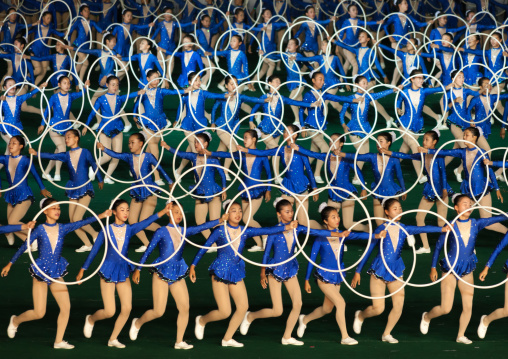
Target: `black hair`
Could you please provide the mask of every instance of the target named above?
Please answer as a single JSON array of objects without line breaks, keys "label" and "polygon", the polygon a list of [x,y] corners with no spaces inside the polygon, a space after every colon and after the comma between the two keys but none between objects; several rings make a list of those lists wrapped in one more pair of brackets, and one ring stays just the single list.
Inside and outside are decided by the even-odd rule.
[{"label": "black hair", "polygon": [[[291,131],[291,133],[294,133],[300,130],[299,127],[293,124],[287,126],[287,129]],[[296,138],[300,137],[299,136],[299,132],[296,136],[297,136]]]},{"label": "black hair", "polygon": [[476,127],[469,127],[465,129],[464,132],[467,131],[469,131],[476,139],[475,144],[476,144],[481,135],[479,129]]},{"label": "black hair", "polygon": [[121,199],[117,199],[117,201],[116,199],[112,206],[112,210],[115,211],[116,211],[119,206],[123,204],[127,204],[128,206],[128,202],[125,200]]},{"label": "black hair", "polygon": [[243,8],[241,7],[236,7],[238,8],[234,9],[234,15],[237,15],[241,12],[245,12]]},{"label": "black hair", "polygon": [[339,133],[332,133],[330,137],[336,136],[339,137],[339,143],[344,144],[345,142],[345,136],[341,136],[343,135]]},{"label": "black hair", "polygon": [[265,15],[263,14],[267,11],[270,11],[271,14],[271,10],[269,8],[265,8],[262,10],[262,14],[260,15]]},{"label": "black hair", "polygon": [[132,14],[133,13],[132,10],[126,8],[122,10],[122,17],[125,15],[129,12]]},{"label": "black hair", "polygon": [[155,74],[159,74],[158,70],[154,69],[149,69],[151,70],[147,71],[146,76],[148,78]]},{"label": "black hair", "polygon": [[201,15],[199,20],[202,21],[207,18],[211,19],[209,15],[207,14],[203,14],[205,15]]},{"label": "black hair", "polygon": [[388,147],[390,148],[394,140],[389,132],[383,131],[384,132],[380,132],[377,136],[379,137],[383,137],[386,141],[390,142],[390,145]]},{"label": "black hair", "polygon": [[456,79],[455,78],[458,74],[462,72],[461,70],[455,69],[457,70],[453,70],[450,75],[452,79]]},{"label": "black hair", "polygon": [[318,71],[316,71],[312,73],[312,75],[311,79],[313,80],[319,75],[320,75],[324,76],[322,72]]},{"label": "black hair", "polygon": [[15,38],[14,42],[16,41],[20,43],[21,46],[22,44],[22,47],[26,46],[27,42],[27,40],[23,37],[19,36]]},{"label": "black hair", "polygon": [[364,79],[366,79],[366,77],[362,75],[358,75],[358,77],[357,75],[354,81],[355,84],[359,84],[360,81]]},{"label": "black hair", "polygon": [[383,204],[383,210],[387,210],[393,205],[396,203],[400,203],[400,201],[398,199],[394,198],[390,198],[386,200],[385,200]]},{"label": "black hair", "polygon": [[331,206],[326,206],[321,212],[321,220],[322,222],[327,221],[333,211],[337,212],[337,209]]},{"label": "black hair", "polygon": [[481,86],[484,81],[489,81],[490,83],[490,79],[486,77],[483,77],[479,78],[477,82],[478,86],[482,87]]},{"label": "black hair", "polygon": [[46,11],[42,14],[41,18],[43,18],[48,15],[51,15],[52,17],[52,13],[48,11]]},{"label": "black hair", "polygon": [[447,32],[442,35],[443,36],[449,36],[452,42],[454,39],[454,37],[451,33]]},{"label": "black hair", "polygon": [[103,38],[104,44],[107,42],[111,41],[112,39],[116,39],[116,36],[111,33],[108,34]]},{"label": "black hair", "polygon": [[59,77],[58,80],[58,84],[62,84],[61,83],[64,79],[68,79],[70,82],[70,78],[66,75],[63,75]]},{"label": "black hair", "polygon": [[357,7],[358,10],[358,6],[354,3],[351,4],[349,4],[347,8],[348,13],[349,12],[352,6],[353,8],[353,6]]},{"label": "black hair", "polygon": [[88,8],[89,10],[89,6],[85,3],[84,3],[80,5],[79,10],[80,14],[85,8]]},{"label": "black hair", "polygon": [[295,42],[296,46],[299,47],[300,45],[300,39],[298,38],[290,38],[288,42],[289,43],[291,41]]},{"label": "black hair", "polygon": [[204,133],[199,133],[195,135],[195,136],[201,144],[204,142],[206,142],[208,146],[210,142],[210,138]]},{"label": "black hair", "polygon": [[13,79],[15,78],[13,78],[9,76],[10,77],[5,78],[3,82],[2,87],[6,88],[7,87],[6,85],[7,81],[11,80],[15,82],[15,83],[17,82]]},{"label": "black hair", "polygon": [[191,40],[191,42],[195,42],[195,37],[191,34],[185,34],[182,39],[183,39],[187,38]]},{"label": "black hair", "polygon": [[411,72],[410,76],[412,77],[413,76],[422,74],[423,76],[423,71],[419,69],[415,69]]},{"label": "black hair", "polygon": [[45,209],[45,208],[50,206],[52,203],[59,202],[56,199],[52,198],[45,198],[41,203],[41,209]]},{"label": "black hair", "polygon": [[278,213],[282,211],[284,207],[288,206],[293,207],[290,201],[286,199],[281,199],[283,200],[278,201],[275,208],[276,208],[276,212]]},{"label": "black hair", "polygon": [[253,138],[256,140],[256,144],[259,138],[257,131],[252,129],[250,129],[246,131],[245,130],[244,134],[248,134]]},{"label": "black hair", "polygon": [[497,36],[498,38],[498,40],[502,40],[503,38],[502,34],[500,33],[502,32],[497,31],[493,33],[492,36]]},{"label": "black hair", "polygon": [[425,135],[427,135],[431,137],[433,141],[439,142],[439,138],[440,138],[437,132],[433,130],[432,130],[425,132]]},{"label": "black hair", "polygon": [[477,41],[481,41],[481,38],[479,34],[478,33],[474,33],[476,34],[473,34]]},{"label": "black hair", "polygon": [[314,9],[314,6],[312,5],[308,5],[304,8],[306,9],[304,10],[306,14],[310,9]]},{"label": "black hair", "polygon": [[115,76],[108,76],[106,80],[106,84],[109,84],[111,81],[116,80],[119,82],[120,82],[119,78]]},{"label": "black hair", "polygon": [[231,37],[233,38],[237,38],[239,42],[243,43],[243,39],[242,36],[238,35],[240,34],[236,34]]},{"label": "black hair", "polygon": [[7,14],[10,14],[12,12],[17,12],[17,9],[13,7],[11,7],[7,10]]},{"label": "black hair", "polygon": [[169,9],[171,12],[172,13],[173,13],[173,9],[170,7],[167,6],[162,9],[162,13],[166,13]]},{"label": "black hair", "polygon": [[79,131],[75,129],[71,129],[66,131],[66,135],[68,133],[72,133],[74,136],[78,138],[78,144],[79,146],[80,136],[81,138]]},{"label": "black hair", "polygon": [[238,79],[233,75],[229,75],[225,77],[225,85],[228,85],[231,81],[236,80]]},{"label": "black hair", "polygon": [[151,41],[145,38],[140,41],[146,41],[149,47],[149,51],[152,49],[153,45]]},{"label": "black hair", "polygon": [[12,136],[11,139],[15,139],[17,140],[19,144],[23,146],[23,150],[26,146],[26,142],[23,136],[19,135],[14,135],[16,136]]},{"label": "black hair", "polygon": [[145,143],[146,140],[144,135],[141,133],[134,133],[129,137],[136,137],[140,142]]},{"label": "black hair", "polygon": [[280,81],[280,76],[278,75],[273,74],[273,76],[272,74],[269,78],[268,76],[267,82],[270,83],[274,81],[275,79],[279,79]]},{"label": "black hair", "polygon": [[197,72],[192,72],[188,74],[188,78],[189,86],[197,76],[199,76]]},{"label": "black hair", "polygon": [[460,201],[464,198],[466,198],[470,199],[470,197],[468,195],[464,194],[458,194],[453,200],[454,207],[455,206],[457,206]]},{"label": "black hair", "polygon": [[[361,30],[358,32],[358,36],[363,33],[365,33],[368,38],[369,38],[369,43],[372,39],[372,35],[367,31],[365,30]],[[368,46],[368,43],[367,44]]]}]

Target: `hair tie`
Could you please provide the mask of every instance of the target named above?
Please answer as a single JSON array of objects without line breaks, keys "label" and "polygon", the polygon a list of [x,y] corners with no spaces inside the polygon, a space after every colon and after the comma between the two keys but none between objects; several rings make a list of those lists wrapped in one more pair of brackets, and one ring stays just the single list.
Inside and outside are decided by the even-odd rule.
[{"label": "hair tie", "polygon": [[173,196],[169,196],[169,198],[166,203],[167,204],[169,204],[173,202],[177,202],[175,198]]},{"label": "hair tie", "polygon": [[356,79],[361,75],[358,74],[354,76],[353,79],[353,83],[356,83]]},{"label": "hair tie", "polygon": [[122,11],[122,15],[125,15],[126,12],[131,10],[127,9],[123,9]]},{"label": "hair tie", "polygon": [[439,15],[440,13],[441,15],[441,11],[436,11],[435,16],[435,20]]},{"label": "hair tie", "polygon": [[111,34],[111,32],[110,31],[106,31],[105,33],[104,31],[103,38],[106,37],[106,36]]},{"label": "hair tie", "polygon": [[314,74],[315,73],[319,71],[318,69],[313,69],[309,74],[309,76],[312,80],[312,78]]},{"label": "hair tie", "polygon": [[294,123],[293,125],[295,126],[300,130],[302,130],[302,125],[298,123]]},{"label": "hair tie", "polygon": [[254,130],[256,133],[259,139],[260,137],[261,139],[262,134],[261,130],[259,128],[255,128]]},{"label": "hair tie", "polygon": [[415,38],[416,42],[417,42],[418,46],[421,46],[421,39],[419,38]]},{"label": "hair tie", "polygon": [[452,202],[454,202],[457,197],[463,194],[461,193],[455,193],[451,198]]},{"label": "hair tie", "polygon": [[212,136],[208,131],[204,131],[203,134],[204,134],[209,138],[209,142],[213,141],[212,140]]},{"label": "hair tie", "polygon": [[229,205],[232,201],[231,199],[228,199],[222,203],[223,210],[226,211],[226,209],[227,209]]},{"label": "hair tie", "polygon": [[474,11],[472,10],[467,10],[465,13],[466,18],[469,14],[470,13]]},{"label": "hair tie", "polygon": [[318,212],[320,213],[328,206],[327,202],[323,202],[323,204],[322,202],[318,208]]},{"label": "hair tie", "polygon": [[481,127],[476,127],[478,130],[481,138],[482,135],[483,137],[483,131]]},{"label": "hair tie", "polygon": [[164,13],[168,10],[173,10],[171,8],[166,6],[166,7],[163,8],[162,11]]},{"label": "hair tie", "polygon": [[397,5],[398,0],[394,0],[394,5]]},{"label": "hair tie", "polygon": [[384,198],[381,202],[382,207],[384,208],[385,205],[387,200],[391,198]]},{"label": "hair tie", "polygon": [[7,80],[12,79],[14,80],[15,79],[11,76],[6,76],[4,79],[4,84]]},{"label": "hair tie", "polygon": [[300,38],[295,38],[295,39],[297,42],[298,46],[302,45],[301,44],[301,42]]},{"label": "hair tie", "polygon": [[391,135],[392,139],[392,143],[395,142],[396,138],[396,136],[395,132],[391,131],[388,133]]},{"label": "hair tie", "polygon": [[237,10],[243,10],[243,8],[238,6],[239,7],[235,7],[232,12],[235,13],[236,13]]},{"label": "hair tie", "polygon": [[81,4],[79,8],[79,12],[81,12],[84,7],[90,7],[86,4],[85,3]]},{"label": "hair tie", "polygon": [[145,70],[145,74],[148,74],[149,71],[153,70],[153,68],[149,68]]},{"label": "hair tie", "polygon": [[413,66],[411,66],[408,71],[409,75],[410,73],[410,76],[413,71],[419,69],[417,67]]},{"label": "hair tie", "polygon": [[67,76],[63,74],[59,74],[61,75],[58,75],[56,79],[57,79],[57,81],[62,77]]},{"label": "hair tie", "polygon": [[41,209],[43,209],[43,207],[44,203],[47,198],[43,198],[42,200],[41,198],[40,204],[39,204]]},{"label": "hair tie", "polygon": [[310,8],[313,8],[315,6],[311,5],[307,5],[304,10],[306,11]]},{"label": "hair tie", "polygon": [[278,203],[282,200],[284,199],[282,197],[278,197],[273,201],[273,205],[275,209],[276,208]]},{"label": "hair tie", "polygon": [[434,131],[438,136],[439,138],[440,136],[441,135],[439,130],[438,129],[434,129],[431,131]]}]

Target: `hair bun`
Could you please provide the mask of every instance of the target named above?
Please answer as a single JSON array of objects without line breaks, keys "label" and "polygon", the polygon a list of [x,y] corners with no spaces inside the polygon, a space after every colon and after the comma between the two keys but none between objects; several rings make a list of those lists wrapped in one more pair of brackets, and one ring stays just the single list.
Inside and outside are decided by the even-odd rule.
[{"label": "hair bun", "polygon": [[484,135],[483,129],[480,127],[475,127],[478,129],[480,136],[480,137]]},{"label": "hair bun", "polygon": [[396,141],[397,137],[394,131],[390,131],[389,134],[391,135],[392,139],[392,143]]},{"label": "hair bun", "polygon": [[153,70],[153,68],[148,68],[145,70],[145,74],[147,75],[149,71]]},{"label": "hair bun", "polygon": [[44,207],[44,202],[45,202],[47,198],[42,198],[39,204],[40,208],[43,209]]},{"label": "hair bun", "polygon": [[436,133],[438,136],[439,138],[441,135],[441,134],[439,130],[437,129],[433,129],[432,131]]},{"label": "hair bun", "polygon": [[212,136],[210,132],[206,131],[204,131],[203,134],[205,134],[208,138],[210,143],[212,140]]},{"label": "hair bun", "polygon": [[452,204],[458,196],[462,195],[462,193],[455,193],[451,198]]},{"label": "hair bun", "polygon": [[320,204],[318,208],[318,212],[320,213],[328,206],[327,202],[324,202]]},{"label": "hair bun", "polygon": [[273,205],[275,209],[277,205],[282,199],[283,201],[283,198],[282,197],[278,197],[273,201]]},{"label": "hair bun", "polygon": [[261,130],[259,128],[255,128],[254,130],[256,133],[259,139],[260,137],[261,139],[262,134]]},{"label": "hair bun", "polygon": [[437,19],[441,13],[441,11],[436,11],[435,14],[435,19]]},{"label": "hair bun", "polygon": [[225,200],[222,204],[223,209],[225,212],[232,201],[231,199],[229,199]]}]

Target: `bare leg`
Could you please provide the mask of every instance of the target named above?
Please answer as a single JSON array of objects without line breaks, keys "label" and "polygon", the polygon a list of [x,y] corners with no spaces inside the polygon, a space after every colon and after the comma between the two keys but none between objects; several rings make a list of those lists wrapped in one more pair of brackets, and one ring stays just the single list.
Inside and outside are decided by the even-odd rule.
[{"label": "bare leg", "polygon": [[[247,317],[247,321],[251,323],[256,319],[260,319],[278,317],[282,315],[283,311],[283,307],[282,294],[281,292],[282,288],[282,283],[278,281],[271,276],[268,276],[268,280],[269,284],[268,286],[270,293],[272,304],[272,308],[266,308],[253,312],[249,313]],[[290,335],[289,336],[287,339],[289,339]]]},{"label": "bare leg", "polygon": [[104,308],[97,311],[88,319],[90,324],[94,325],[98,321],[111,318],[115,313],[116,309],[115,292],[115,283],[108,283],[103,279],[101,277],[100,282],[101,294],[104,306]]},{"label": "bare leg", "polygon": [[[100,142],[107,148],[111,148],[112,146],[112,139],[104,134],[105,133],[101,133],[99,136]],[[101,157],[99,161],[100,166],[102,166],[108,162],[111,161],[111,157],[107,155],[107,154],[103,152]]]},{"label": "bare leg", "polygon": [[[70,307],[71,307],[69,295],[68,290],[66,285],[59,283],[52,283],[49,287],[51,291],[54,298],[58,305],[60,310],[59,315],[57,321],[57,331],[55,341],[55,343],[59,343],[63,341],[63,339],[70,315]],[[63,281],[60,277],[58,280]]]},{"label": "bare leg", "polygon": [[189,297],[188,290],[184,279],[174,283],[169,287],[172,295],[174,299],[179,313],[177,319],[177,328],[176,343],[182,342],[188,324],[189,316]]}]

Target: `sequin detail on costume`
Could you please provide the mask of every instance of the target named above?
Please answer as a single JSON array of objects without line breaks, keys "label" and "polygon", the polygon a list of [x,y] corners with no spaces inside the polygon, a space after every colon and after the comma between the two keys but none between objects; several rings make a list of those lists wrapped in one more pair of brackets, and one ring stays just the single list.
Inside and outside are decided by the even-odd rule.
[{"label": "sequin detail on costume", "polygon": [[69,151],[70,160],[75,173],[77,173],[79,160],[82,152],[82,148],[80,148],[73,151]]},{"label": "sequin detail on costume", "polygon": [[127,225],[123,224],[125,225],[120,226],[112,225],[110,227],[113,232],[116,241],[117,249],[121,252],[122,252],[125,241],[125,237],[126,233]]},{"label": "sequin detail on costume", "polygon": [[59,224],[53,225],[55,226],[50,226],[43,224],[43,227],[49,240],[51,246],[52,252],[53,254],[55,251],[55,249],[58,242],[59,234]]},{"label": "sequin detail on costume", "polygon": [[8,165],[10,175],[11,177],[11,182],[14,183],[16,172],[18,165],[21,159],[21,156],[15,156],[17,157],[10,156],[9,159],[9,167]]},{"label": "sequin detail on costume", "polygon": [[464,242],[464,246],[467,247],[468,245],[471,234],[471,221],[463,222],[457,221],[456,223],[458,228],[460,232],[460,236],[463,240]]},{"label": "sequin detail on costume", "polygon": [[468,170],[468,173],[471,173],[471,169],[476,157],[478,149],[474,149],[466,152],[466,166]]}]

